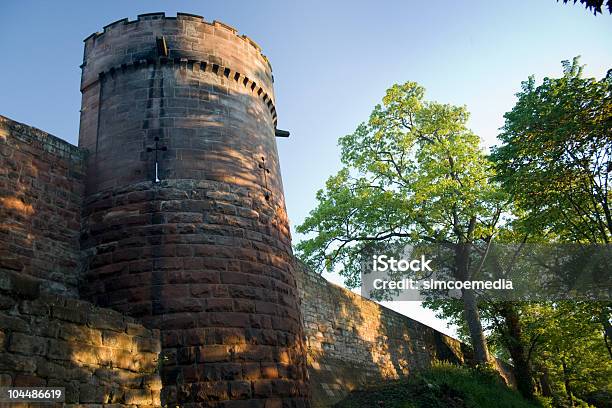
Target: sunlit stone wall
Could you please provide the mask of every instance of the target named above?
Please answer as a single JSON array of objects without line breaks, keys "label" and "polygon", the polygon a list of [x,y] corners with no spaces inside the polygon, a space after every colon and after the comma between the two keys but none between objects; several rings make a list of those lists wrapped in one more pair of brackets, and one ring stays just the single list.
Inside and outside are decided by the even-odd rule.
[{"label": "sunlit stone wall", "polygon": [[79,257],[80,214],[83,190],[83,153],[76,147],[56,137],[37,129],[0,116],[0,275],[12,271],[42,279],[42,290],[49,293],[64,294],[71,297],[77,297],[78,278],[80,270]]},{"label": "sunlit stone wall", "polygon": [[160,406],[161,381],[157,373],[158,355],[160,351],[159,332],[145,328],[133,318],[125,317],[115,311],[99,308],[87,302],[58,295],[45,294],[40,292],[41,281],[17,272],[2,272],[0,276],[0,386],[29,387],[64,387],[66,392],[65,404],[87,404],[77,406],[95,406],[90,404],[117,404],[136,407]]},{"label": "sunlit stone wall", "polygon": [[396,379],[409,375],[419,369],[429,367],[434,360],[444,360],[459,364],[464,363],[464,355],[469,352],[462,343],[412,319],[395,312],[339,286],[327,282],[322,276],[302,266],[299,270],[299,283],[305,330],[309,371],[312,389],[313,407],[328,407],[340,400],[351,390],[378,383],[384,379]]}]

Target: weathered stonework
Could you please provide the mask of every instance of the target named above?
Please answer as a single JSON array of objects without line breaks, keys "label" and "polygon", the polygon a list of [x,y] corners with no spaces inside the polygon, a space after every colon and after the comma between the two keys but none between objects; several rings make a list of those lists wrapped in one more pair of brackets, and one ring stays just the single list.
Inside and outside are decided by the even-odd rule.
[{"label": "weathered stonework", "polygon": [[[352,390],[389,380],[408,376],[415,371],[430,367],[434,360],[463,364],[472,358],[470,349],[463,343],[423,324],[382,306],[351,291],[328,282],[320,275],[300,265],[298,279],[307,350],[307,355],[313,408],[329,407],[343,398]],[[510,366],[497,360],[497,369],[508,384],[515,384]]]},{"label": "weathered stonework", "polygon": [[328,407],[340,400],[350,391],[386,379],[397,379],[419,369],[429,367],[434,359],[445,360],[460,364],[464,362],[465,347],[458,341],[429,327],[362,297],[346,289],[328,282],[321,276],[302,266],[300,284],[310,378],[313,391],[313,407]]},{"label": "weathered stonework", "polygon": [[[308,390],[296,280],[275,139],[276,117],[270,64],[253,42],[237,35],[235,30],[218,22],[210,24],[195,16],[182,14],[170,19],[159,13],[141,16],[134,22],[121,20],[86,39],[82,81],[83,104],[79,146],[88,152],[82,243],[87,265],[81,294],[95,303],[138,318],[148,327],[161,329],[164,362],[161,373],[163,383],[162,402],[170,404],[200,404],[204,406],[299,407],[308,406]],[[159,48],[158,42],[166,43],[167,51]]]},{"label": "weathered stonework", "polygon": [[87,302],[58,295],[46,294],[40,291],[41,281],[16,272],[5,272],[0,275],[0,386],[31,387],[65,387],[65,406],[69,407],[73,404],[119,404],[135,407],[160,406],[161,381],[157,372],[158,355],[160,351],[159,332],[147,329],[134,319],[108,309],[101,309]]},{"label": "weathered stonework", "polygon": [[[201,393],[208,399],[236,395],[240,386],[248,396],[247,382],[257,384],[257,393],[272,392],[275,376],[283,376],[292,367],[285,362],[247,362],[246,358],[265,356],[269,346],[280,342],[270,309],[270,290],[263,287],[247,288],[242,283],[268,285],[274,268],[261,268],[260,277],[242,274],[240,267],[255,267],[258,261],[236,261],[234,254],[237,248],[225,245],[241,224],[224,225],[214,219],[238,219],[244,205],[252,205],[248,189],[212,181],[166,180],[154,185],[144,182],[105,195],[106,206],[119,209],[102,221],[95,214],[106,209],[88,208],[83,215],[84,231],[108,238],[107,252],[137,258],[118,262],[120,267],[99,267],[109,273],[118,273],[107,283],[84,275],[81,290],[102,305],[114,304],[114,308],[143,318],[137,320],[74,298],[74,292],[48,278],[45,269],[0,269],[0,383],[7,385],[31,384],[66,385],[72,402],[97,407],[105,401],[117,401],[121,405],[130,405],[138,395],[151,395],[151,403],[157,406],[161,382],[149,373],[134,371],[134,367],[149,367],[157,358],[154,345],[147,351],[130,348],[132,358],[123,367],[111,366],[99,357],[107,354],[103,331],[151,339],[153,345],[160,334],[138,325],[163,324],[165,349],[156,364],[167,382],[193,378],[219,379]],[[408,375],[416,369],[428,366],[434,358],[461,363],[469,358],[466,348],[456,340],[328,282],[321,276],[302,267],[296,267],[296,277],[303,320],[312,407],[329,407],[353,389],[383,380]],[[1,117],[6,129],[20,130],[4,133],[3,158],[18,157],[15,167],[40,160],[60,164],[66,152],[73,152],[72,172],[66,172],[67,184],[82,185],[80,154],[76,148],[50,135]],[[167,222],[141,228],[134,218],[125,218],[135,208],[150,208],[151,217],[160,213],[169,220],[195,216],[184,222]],[[0,241],[4,264],[20,256],[7,245],[20,237],[22,228],[6,228]],[[247,253],[270,240],[266,235],[247,232],[241,240]],[[28,219],[3,201],[3,224],[16,225]],[[149,242],[167,242],[168,255],[146,260],[150,253],[144,249]],[[63,194],[61,190],[13,175],[12,179],[29,186],[42,185],[43,197]],[[142,285],[150,279],[168,286],[157,301],[150,302],[151,290]],[[42,252],[48,247],[33,245],[32,259],[61,258],[64,250],[54,253]],[[71,230],[60,216],[48,228],[59,236]],[[253,315],[262,314],[262,319],[248,319],[249,329],[237,327],[241,314],[230,309]],[[124,390],[117,378],[148,378],[139,388],[132,380]],[[71,343],[61,337],[60,328],[66,324],[65,332],[80,333]],[[78,258],[79,246],[65,247],[60,240],[58,248],[69,248],[70,259]],[[88,335],[98,339],[97,329],[102,339],[101,351],[91,345]],[[21,134],[39,134],[37,150],[31,150],[33,142]],[[216,321],[217,326],[197,328],[195,323]],[[102,251],[96,258],[104,262],[114,261]],[[247,347],[255,337],[265,347]],[[500,365],[500,371],[512,382],[507,366]],[[225,208],[228,214],[212,214],[212,208]],[[174,311],[190,309],[188,320]],[[275,216],[264,208],[247,211]],[[225,404],[240,406],[245,400],[228,400]],[[78,276],[79,268],[66,271],[67,276]],[[81,386],[92,379],[98,388]],[[160,270],[155,275],[149,271],[156,265]],[[94,203],[100,196],[94,195],[87,199]],[[60,373],[45,377],[51,369]],[[216,402],[210,401],[200,405],[211,406]],[[3,190],[6,197],[13,190]],[[204,341],[215,342],[201,347]]]},{"label": "weathered stonework", "polygon": [[42,290],[53,293],[62,293],[76,298],[80,268],[79,257],[80,212],[84,186],[83,151],[47,133],[0,116],[0,273],[14,271],[43,280]]}]

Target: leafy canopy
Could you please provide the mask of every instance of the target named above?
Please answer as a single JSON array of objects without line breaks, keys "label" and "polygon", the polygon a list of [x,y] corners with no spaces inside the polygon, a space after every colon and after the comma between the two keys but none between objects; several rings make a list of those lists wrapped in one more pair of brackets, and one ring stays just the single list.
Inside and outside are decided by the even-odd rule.
[{"label": "leafy canopy", "polygon": [[585,396],[596,391],[606,392],[612,396],[612,362],[603,342],[600,324],[592,313],[593,305],[588,302],[565,302],[524,303],[520,307],[525,338],[529,340],[529,347],[532,363],[536,367],[546,367],[550,376],[549,380],[554,391],[559,394],[564,394],[564,383],[566,379],[577,396]]},{"label": "leafy canopy", "polygon": [[548,234],[550,239],[574,242],[609,243],[612,239],[612,69],[603,80],[582,77],[583,68],[577,56],[572,62],[563,61],[564,72],[562,78],[545,78],[542,84],[537,87],[533,77],[522,83],[522,90],[517,94],[518,100],[514,108],[505,115],[505,124],[499,137],[502,145],[493,149],[492,159],[496,162],[497,176],[507,191],[512,195],[521,214],[522,221],[517,226],[528,232]]},{"label": "leafy canopy", "polygon": [[412,81],[389,88],[381,103],[375,107],[368,121],[360,124],[353,133],[340,138],[342,170],[328,179],[325,189],[317,193],[318,205],[296,230],[309,236],[297,245],[298,254],[313,270],[331,269],[340,264],[348,286],[359,285],[359,268],[360,256],[373,242],[407,240],[415,242],[452,243],[469,243],[492,235],[501,215],[505,197],[491,180],[494,172],[479,145],[480,139],[467,128],[468,112],[465,108],[423,100],[425,89]]}]

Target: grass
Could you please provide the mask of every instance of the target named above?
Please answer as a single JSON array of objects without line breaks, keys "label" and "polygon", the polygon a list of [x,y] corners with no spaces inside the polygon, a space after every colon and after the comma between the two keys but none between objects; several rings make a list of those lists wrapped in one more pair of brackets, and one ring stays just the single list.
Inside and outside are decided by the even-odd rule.
[{"label": "grass", "polygon": [[335,405],[335,408],[461,408],[537,408],[542,407],[538,403],[526,401],[515,391],[509,388],[498,378],[490,372],[485,370],[465,368],[442,363],[438,363],[430,369],[417,374],[412,375],[409,379],[389,382],[379,386],[361,391],[355,391],[342,401]]}]

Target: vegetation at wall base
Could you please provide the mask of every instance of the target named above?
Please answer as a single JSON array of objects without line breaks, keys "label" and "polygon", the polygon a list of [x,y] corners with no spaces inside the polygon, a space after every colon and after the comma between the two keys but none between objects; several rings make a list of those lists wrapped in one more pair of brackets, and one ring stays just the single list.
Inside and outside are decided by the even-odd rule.
[{"label": "vegetation at wall base", "polygon": [[[342,401],[336,404],[334,408],[470,408],[543,408],[551,406],[551,401],[544,399],[536,401],[529,401],[525,399],[517,392],[507,387],[497,375],[486,369],[461,367],[445,363],[437,363],[430,369],[414,374],[410,378],[396,381],[391,381],[375,387],[353,392]],[[576,406],[589,407],[581,402],[577,401]]]}]

